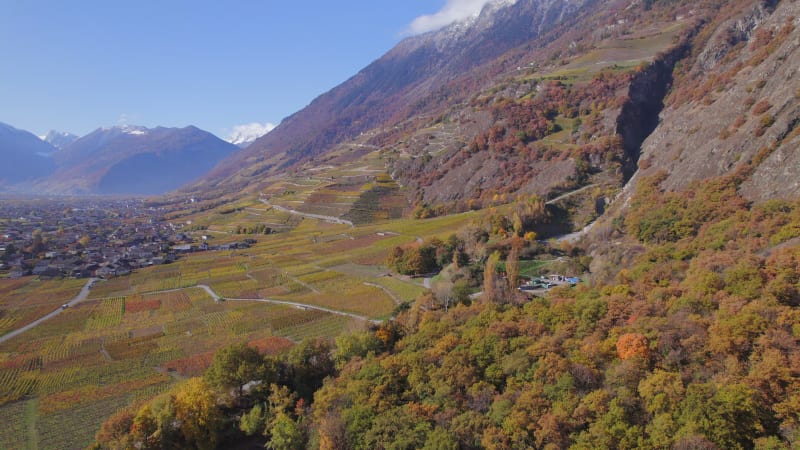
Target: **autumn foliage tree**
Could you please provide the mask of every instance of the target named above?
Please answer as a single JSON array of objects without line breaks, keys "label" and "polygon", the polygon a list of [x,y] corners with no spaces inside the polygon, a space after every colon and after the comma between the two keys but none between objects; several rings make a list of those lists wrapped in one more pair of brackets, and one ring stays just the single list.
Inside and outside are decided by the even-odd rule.
[{"label": "autumn foliage tree", "polygon": [[627,333],[620,336],[617,341],[616,346],[617,353],[620,359],[625,360],[635,357],[638,357],[646,359],[649,354],[648,341],[646,337],[639,333]]},{"label": "autumn foliage tree", "polygon": [[269,380],[276,375],[267,373],[268,369],[264,363],[263,358],[257,350],[241,343],[219,349],[215,354],[212,362],[205,374],[205,378],[210,385],[222,390],[229,389],[236,390],[238,400],[243,396],[244,385],[255,380]]}]

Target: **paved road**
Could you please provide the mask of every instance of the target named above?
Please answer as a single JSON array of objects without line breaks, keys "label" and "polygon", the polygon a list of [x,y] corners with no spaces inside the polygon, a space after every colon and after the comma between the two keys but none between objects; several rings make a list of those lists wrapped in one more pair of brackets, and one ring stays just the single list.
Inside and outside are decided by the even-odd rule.
[{"label": "paved road", "polygon": [[[31,323],[0,337],[0,344],[19,335],[39,325],[45,321],[57,316],[64,310],[61,306],[58,309],[32,322]],[[69,308],[84,300],[88,297],[90,286],[93,282],[97,280],[96,278],[90,278],[83,287],[78,295],[66,303]]]},{"label": "paved road", "polygon": [[332,223],[347,225],[354,228],[353,222],[333,216],[329,216],[302,212],[291,209],[278,205],[272,204],[268,201],[264,199],[260,199],[261,202],[276,209],[277,210],[302,217],[320,220]]},{"label": "paved road", "polygon": [[222,298],[214,292],[209,286],[205,285],[198,285],[196,286],[203,289],[216,301],[218,301]]}]

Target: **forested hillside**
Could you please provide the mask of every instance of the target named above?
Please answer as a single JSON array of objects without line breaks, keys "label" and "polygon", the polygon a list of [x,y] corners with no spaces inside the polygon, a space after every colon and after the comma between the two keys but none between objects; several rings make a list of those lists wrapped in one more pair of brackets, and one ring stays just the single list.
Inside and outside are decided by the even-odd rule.
[{"label": "forested hillside", "polygon": [[[696,183],[686,191],[664,192],[657,187],[664,175],[643,179],[627,213],[616,221],[611,236],[636,256],[622,265],[611,282],[558,288],[545,298],[523,299],[508,289],[505,279],[484,275],[484,299],[447,308],[431,294],[420,297],[408,311],[368,332],[340,336],[332,349],[317,341],[295,347],[284,361],[261,358],[255,350],[221,351],[205,378],[211,389],[197,380],[166,396],[113,418],[98,436],[101,446],[127,445],[212,447],[241,439],[247,434],[263,435],[269,448],[375,449],[454,448],[792,448],[800,442],[800,249],[800,203],[778,200],[751,205],[736,190],[752,166],[744,163],[736,174]],[[520,240],[512,230],[495,230],[494,249],[504,255],[508,272],[517,252],[536,244]],[[194,394],[204,398],[200,415],[181,413]],[[460,247],[472,255],[487,251],[479,245]],[[256,388],[240,389],[251,380],[262,381]]]}]

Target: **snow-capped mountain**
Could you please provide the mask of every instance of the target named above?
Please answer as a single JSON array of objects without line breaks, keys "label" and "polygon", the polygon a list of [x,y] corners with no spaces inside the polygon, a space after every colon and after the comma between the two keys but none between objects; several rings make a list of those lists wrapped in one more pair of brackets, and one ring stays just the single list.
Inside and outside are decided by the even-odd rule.
[{"label": "snow-capped mountain", "polygon": [[73,134],[68,132],[62,132],[54,130],[50,130],[44,137],[41,137],[42,140],[48,143],[57,149],[61,149],[69,145],[79,139],[79,136]]},{"label": "snow-capped mountain", "polygon": [[253,123],[235,126],[229,137],[225,140],[241,148],[245,148],[259,138],[270,132],[276,126],[270,122],[262,124],[260,123]]}]

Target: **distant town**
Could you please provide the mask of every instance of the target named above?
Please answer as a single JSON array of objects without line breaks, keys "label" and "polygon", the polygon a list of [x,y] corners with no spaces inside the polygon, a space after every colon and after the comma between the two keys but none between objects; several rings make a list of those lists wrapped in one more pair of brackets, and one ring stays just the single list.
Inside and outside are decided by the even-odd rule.
[{"label": "distant town", "polygon": [[15,278],[32,275],[42,278],[85,278],[92,277],[107,278],[125,275],[138,268],[171,263],[185,253],[196,251],[221,250],[249,247],[255,241],[249,240],[216,246],[210,245],[202,236],[198,239],[189,234],[189,224],[164,220],[166,210],[161,207],[148,206],[141,199],[99,199],[85,198],[59,201],[51,199],[33,200],[2,200],[0,207],[0,274]]}]

